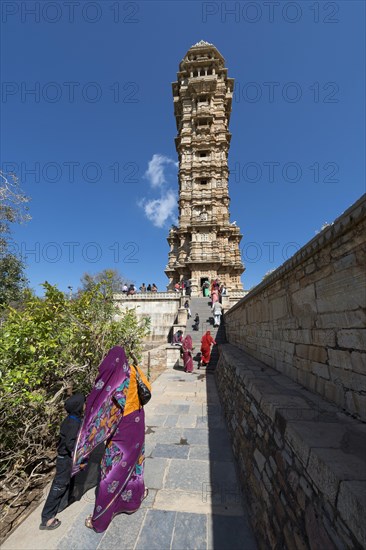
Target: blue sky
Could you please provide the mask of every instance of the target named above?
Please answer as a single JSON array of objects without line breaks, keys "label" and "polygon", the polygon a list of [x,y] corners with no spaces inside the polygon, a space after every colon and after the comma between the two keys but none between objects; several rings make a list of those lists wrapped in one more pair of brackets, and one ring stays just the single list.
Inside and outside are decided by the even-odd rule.
[{"label": "blue sky", "polygon": [[230,77],[237,81],[230,125],[232,140],[229,156],[231,215],[243,232],[241,247],[246,270],[242,279],[246,289],[260,282],[265,273],[276,267],[314,236],[325,222],[331,222],[365,192],[364,31],[364,2],[355,2],[263,2],[87,2],[2,2],[2,96],[1,167],[16,171],[27,194],[31,196],[31,222],[14,228],[15,248],[26,254],[27,273],[32,287],[40,294],[40,283],[46,280],[66,291],[69,285],[76,289],[84,272],[95,273],[106,268],[116,269],[137,284],[155,282],[164,291],[168,280],[163,272],[168,260],[167,232],[176,215],[177,177],[175,145],[176,132],[171,87],[181,60],[190,46],[203,39],[214,44],[225,58]]}]

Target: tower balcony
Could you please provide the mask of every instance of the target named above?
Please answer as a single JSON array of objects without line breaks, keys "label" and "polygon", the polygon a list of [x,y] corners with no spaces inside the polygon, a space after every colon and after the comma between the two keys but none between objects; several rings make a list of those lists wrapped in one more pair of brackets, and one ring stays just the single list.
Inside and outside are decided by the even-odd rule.
[{"label": "tower balcony", "polygon": [[194,158],[192,162],[192,168],[197,170],[204,169],[212,169],[216,171],[216,172],[218,171],[217,164],[217,163],[212,161],[209,157],[205,157],[201,158]]},{"label": "tower balcony", "polygon": [[211,132],[211,126],[207,124],[208,125],[202,125],[196,126],[195,130],[195,134],[198,136],[202,136],[209,135]]},{"label": "tower balcony", "polygon": [[201,116],[202,115],[213,116],[213,113],[212,108],[209,104],[205,103],[198,103],[195,111],[192,112],[193,115]]},{"label": "tower balcony", "polygon": [[198,264],[202,267],[207,266],[208,269],[212,267],[217,269],[222,266],[222,262],[219,256],[207,256],[206,258],[201,256],[200,257],[196,256],[191,256],[187,258],[186,265]]},{"label": "tower balcony", "polygon": [[200,216],[192,216],[191,219],[191,226],[201,226],[212,225],[216,223],[216,221],[213,216],[209,215],[206,216],[208,217],[203,218]]}]

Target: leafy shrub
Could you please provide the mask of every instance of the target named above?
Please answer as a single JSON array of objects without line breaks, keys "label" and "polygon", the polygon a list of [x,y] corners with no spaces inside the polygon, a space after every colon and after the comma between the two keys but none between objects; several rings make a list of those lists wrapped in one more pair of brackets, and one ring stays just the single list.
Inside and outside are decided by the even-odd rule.
[{"label": "leafy shrub", "polygon": [[139,358],[143,339],[149,329],[149,318],[139,323],[133,310],[121,314],[113,302],[112,292],[101,292],[98,285],[91,290],[80,294],[72,301],[55,287],[45,282],[45,298],[36,297],[28,291],[20,309],[8,308],[0,330],[0,429],[2,434],[0,452],[0,474],[2,485],[0,496],[3,516],[25,491],[41,481],[54,456],[60,422],[65,415],[63,404],[66,397],[77,391],[88,395],[97,372],[98,365],[111,346],[118,345],[124,346],[129,359]]}]

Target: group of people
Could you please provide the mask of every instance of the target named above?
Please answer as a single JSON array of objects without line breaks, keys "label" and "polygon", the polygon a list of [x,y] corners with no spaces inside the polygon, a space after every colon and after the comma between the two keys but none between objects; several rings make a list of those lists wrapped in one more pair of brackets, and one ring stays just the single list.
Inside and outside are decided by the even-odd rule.
[{"label": "group of people", "polygon": [[[73,493],[75,487],[81,487],[77,480],[82,476],[84,488],[96,485],[96,499],[93,513],[85,519],[85,526],[99,533],[105,531],[115,515],[121,513],[131,514],[139,509],[148,492],[144,484],[144,437],[145,429],[144,410],[139,395],[138,387],[142,382],[151,392],[151,386],[141,369],[129,364],[123,347],[116,346],[110,350],[100,365],[98,374],[93,387],[85,402],[83,394],[75,394],[66,401],[65,406],[68,416],[62,423],[57,451],[56,474],[42,512],[41,530],[55,530],[61,523],[56,516],[66,498],[66,505],[76,499]],[[102,457],[96,472],[95,468],[88,468],[93,461],[94,451],[99,453],[102,448]]]},{"label": "group of people", "polygon": [[[184,365],[184,372],[193,373],[193,345],[192,338],[189,334],[183,338],[183,330],[178,330],[173,336],[172,345],[180,346]],[[212,344],[217,345],[209,330],[201,337],[200,358],[198,364],[198,369],[202,366],[206,366],[209,364],[211,355],[211,348]]]},{"label": "group of people", "polygon": [[187,280],[181,279],[181,281],[175,283],[174,288],[175,292],[181,292],[184,297],[184,295],[190,298],[191,294],[191,282],[188,278]]},{"label": "group of people", "polygon": [[[135,285],[131,283],[129,286],[125,283],[122,288],[122,293],[126,294],[127,295],[131,295],[136,294],[137,290]],[[141,283],[143,284],[139,287],[140,292],[144,293],[147,292],[156,292],[159,290],[158,289],[154,282],[152,285],[150,284],[146,287],[145,283]]]},{"label": "group of people", "polygon": [[[223,313],[223,309],[222,305],[219,301],[215,301],[212,306],[212,311],[214,319],[214,327],[218,327],[221,321],[221,317]],[[193,331],[198,331],[199,329],[200,318],[198,313],[196,313],[194,319],[192,327]],[[183,307],[187,310],[187,319],[189,319],[192,315],[189,302],[187,299]]]},{"label": "group of people", "polygon": [[208,280],[203,283],[202,288],[203,296],[207,297],[211,296],[211,300],[213,305],[216,301],[222,302],[222,296],[226,296],[226,287],[224,283],[220,283],[219,279],[217,278],[211,281],[211,286]]},{"label": "group of people", "polygon": [[131,283],[129,286],[125,283],[122,288],[122,293],[126,294],[127,295],[132,295],[136,293],[136,289],[135,285]]},{"label": "group of people", "polygon": [[148,292],[157,292],[158,290],[157,286],[156,286],[154,282],[151,286],[151,284],[146,285],[148,286],[146,287],[145,283],[141,283],[143,284],[139,287],[141,293]]}]

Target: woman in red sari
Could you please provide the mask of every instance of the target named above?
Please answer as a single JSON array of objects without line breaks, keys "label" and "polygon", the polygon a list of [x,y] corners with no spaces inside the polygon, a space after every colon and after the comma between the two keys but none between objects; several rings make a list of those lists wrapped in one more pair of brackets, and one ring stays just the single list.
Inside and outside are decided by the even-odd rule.
[{"label": "woman in red sari", "polygon": [[190,335],[188,335],[183,339],[182,346],[183,358],[184,364],[184,368],[185,372],[193,373],[193,368],[192,349],[193,351],[192,339]]},{"label": "woman in red sari", "polygon": [[201,340],[201,355],[202,353],[201,364],[204,366],[208,365],[209,361],[210,361],[211,347],[212,344],[216,344],[216,342],[211,335],[210,331],[207,331]]}]

